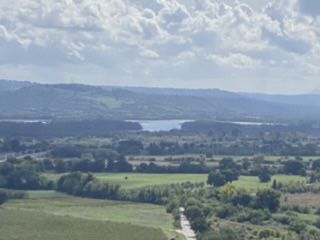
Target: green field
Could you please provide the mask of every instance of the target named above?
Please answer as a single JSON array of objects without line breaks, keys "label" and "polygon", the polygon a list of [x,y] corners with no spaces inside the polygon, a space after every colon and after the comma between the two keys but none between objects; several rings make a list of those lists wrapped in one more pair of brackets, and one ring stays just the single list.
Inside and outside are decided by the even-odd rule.
[{"label": "green field", "polygon": [[0,240],[6,240],[15,239],[19,240],[62,239],[66,239],[70,240],[77,239],[88,239],[92,240],[99,239],[111,239],[119,240],[144,239],[149,240],[151,235],[153,239],[169,239],[167,238],[184,239],[173,230],[173,215],[166,213],[165,207],[156,205],[127,202],[100,200],[81,198],[74,197],[53,191],[28,191],[28,199],[15,200],[11,200],[3,205],[0,209]]},{"label": "green field", "polygon": [[[153,186],[166,185],[180,183],[191,182],[196,183],[207,182],[207,174],[155,174],[133,173],[98,173],[93,175],[101,180],[120,185],[122,189],[131,189],[144,187],[149,186]],[[55,174],[47,173],[43,175],[51,180],[55,181],[64,174]]]},{"label": "green field", "polygon": [[100,98],[96,98],[96,100],[97,102],[106,106],[110,108],[117,108],[121,107],[121,106],[123,102],[118,100],[114,98],[108,97],[98,97]]},{"label": "green field", "polygon": [[[94,174],[98,179],[106,181],[113,183],[118,184],[124,189],[129,189],[145,187],[146,186],[165,185],[177,183],[190,182],[199,183],[207,181],[207,174],[141,174],[137,173],[123,174],[116,174],[105,173],[101,174]],[[127,176],[127,181],[126,179]]]},{"label": "green field", "polygon": [[11,200],[4,205],[5,208],[20,210],[25,210],[40,211],[43,213],[87,219],[94,220],[120,222],[125,222],[143,226],[158,227],[165,229],[172,229],[173,219],[171,215],[167,214],[164,207],[156,205],[114,201],[101,200],[78,198],[51,191],[28,191],[29,199],[17,200]]},{"label": "green field", "polygon": [[153,240],[166,240],[167,238],[163,231],[159,228],[151,228],[133,225],[126,223],[118,223],[84,219],[67,216],[59,216],[38,211],[31,211],[11,209],[5,209],[0,209],[0,240],[56,240],[60,239],[73,240],[99,240],[103,239],[122,240],[149,240],[151,235]]},{"label": "green field", "polygon": [[271,187],[273,180],[275,180],[278,182],[285,183],[301,181],[306,181],[306,177],[297,176],[281,175],[274,175],[269,183],[262,183],[260,182],[258,177],[252,176],[240,176],[239,180],[232,183],[234,185],[238,187],[244,188],[251,191],[254,191],[258,189],[266,188]]},{"label": "green field", "polygon": [[[207,179],[207,174],[153,174],[131,173],[100,173],[94,175],[101,180],[120,185],[122,189],[131,189],[144,187],[149,186],[169,185],[169,184],[189,182],[198,183],[206,183]],[[269,183],[261,183],[258,177],[252,176],[240,176],[239,180],[232,183],[235,186],[244,188],[248,190],[256,190],[260,188],[266,188],[271,187],[273,180],[275,180],[278,182],[285,183],[301,181],[306,181],[306,177],[297,176],[281,175],[275,175]],[[56,180],[61,175],[57,174],[46,174],[46,178],[47,177],[52,180]]]}]

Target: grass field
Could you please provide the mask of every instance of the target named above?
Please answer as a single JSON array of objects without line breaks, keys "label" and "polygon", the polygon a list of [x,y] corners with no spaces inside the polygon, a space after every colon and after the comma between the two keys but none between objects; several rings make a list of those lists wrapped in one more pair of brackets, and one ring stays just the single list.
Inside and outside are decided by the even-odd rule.
[{"label": "grass field", "polygon": [[6,208],[20,210],[29,210],[61,216],[67,216],[91,220],[108,221],[130,223],[137,225],[162,228],[167,230],[172,229],[173,219],[171,215],[167,214],[164,207],[156,205],[114,201],[101,200],[78,198],[51,191],[28,191],[29,199],[17,200],[11,200],[3,206]]},{"label": "grass field", "polygon": [[110,108],[117,108],[121,107],[122,103],[122,101],[120,101],[114,98],[108,97],[98,97],[100,98],[96,98],[96,100],[97,102],[106,106]]},{"label": "grass field", "polygon": [[[145,187],[145,186],[166,185],[175,183],[192,182],[199,182],[199,183],[207,181],[207,174],[140,174],[136,173],[124,174],[109,174],[106,173],[102,174],[97,174],[95,175],[98,179],[103,180],[117,184],[118,184],[124,189],[129,189]],[[125,177],[129,178],[126,181]]]},{"label": "grass field", "polygon": [[244,188],[250,191],[255,191],[258,189],[267,188],[271,187],[273,180],[275,180],[278,182],[285,183],[301,181],[306,181],[306,177],[297,176],[281,175],[275,175],[269,183],[262,183],[260,182],[258,177],[252,176],[240,176],[239,180],[232,183],[236,186],[239,187]]},{"label": "grass field", "polygon": [[[98,173],[94,174],[98,179],[112,183],[120,185],[122,189],[131,189],[144,187],[149,186],[169,185],[170,184],[189,182],[197,183],[206,182],[207,180],[207,174],[154,174],[132,173]],[[55,174],[47,173],[43,175],[51,180],[55,181],[64,174]],[[127,176],[127,181],[126,179]]]},{"label": "grass field", "polygon": [[311,208],[316,209],[320,208],[320,204],[319,200],[320,198],[320,194],[316,193],[305,193],[301,194],[297,193],[295,194],[286,194],[282,196],[282,201],[284,204],[293,205],[298,205]]},{"label": "grass field", "polygon": [[38,211],[31,211],[11,209],[0,209],[0,240],[56,240],[60,239],[75,240],[99,240],[103,239],[122,240],[147,240],[151,239],[150,236],[155,240],[167,240],[167,238],[163,231],[159,228],[151,228],[133,225],[126,223],[118,223],[84,219],[67,216],[59,216],[45,213]]},{"label": "grass field", "polygon": [[[201,182],[206,183],[207,179],[207,174],[152,174],[130,173],[116,173],[118,174],[110,173],[101,173],[95,175],[98,179],[120,185],[122,189],[130,189],[139,188],[147,186],[155,186],[186,182],[201,183]],[[285,183],[301,181],[306,181],[306,177],[297,176],[281,175],[275,175],[269,183],[261,183],[258,177],[252,176],[240,176],[239,180],[232,183],[233,185],[254,191],[260,188],[266,188],[271,187],[273,180],[275,180],[278,182]],[[46,174],[47,177],[52,180],[56,180],[60,175],[56,174]]]},{"label": "grass field", "polygon": [[[16,240],[65,239],[71,240],[76,239],[88,239],[92,240],[109,239],[116,240],[147,239],[169,239],[173,238],[179,240],[185,239],[173,230],[173,218],[171,214],[166,213],[165,207],[156,205],[114,201],[100,200],[80,198],[74,197],[53,191],[28,191],[28,199],[15,200],[11,200],[3,205],[0,209],[0,240]],[[27,235],[22,235],[25,230]]]}]

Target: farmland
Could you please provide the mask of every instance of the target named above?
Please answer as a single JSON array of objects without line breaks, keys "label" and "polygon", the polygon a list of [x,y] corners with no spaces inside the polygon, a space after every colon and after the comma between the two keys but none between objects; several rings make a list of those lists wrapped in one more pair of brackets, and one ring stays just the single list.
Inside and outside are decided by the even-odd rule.
[{"label": "farmland", "polygon": [[267,188],[271,188],[272,183],[275,179],[278,182],[284,183],[297,182],[306,182],[306,177],[296,176],[280,175],[276,175],[272,177],[272,181],[267,183],[261,183],[258,178],[259,177],[251,176],[240,176],[238,180],[232,183],[233,185],[237,187],[246,189],[251,191],[255,191],[259,189]]},{"label": "farmland", "polygon": [[84,219],[67,216],[59,216],[36,211],[31,211],[7,209],[0,209],[0,225],[1,232],[0,239],[3,240],[13,239],[26,240],[54,240],[58,239],[79,240],[98,240],[102,239],[125,240],[130,236],[130,239],[136,240],[149,239],[151,235],[154,240],[167,240],[166,236],[160,229],[143,227],[127,223],[118,223]]},{"label": "farmland", "polygon": [[107,221],[131,223],[137,225],[153,227],[157,227],[168,230],[172,229],[173,220],[171,215],[166,213],[164,208],[156,205],[124,202],[88,199],[72,197],[65,195],[61,195],[60,193],[43,191],[38,193],[37,191],[29,191],[29,199],[19,200],[14,200],[10,201],[3,206],[6,208],[20,210],[29,210],[61,216],[67,216],[84,219],[92,220]]},{"label": "farmland", "polygon": [[98,174],[96,175],[98,179],[118,184],[123,188],[126,189],[136,188],[148,186],[165,185],[188,182],[197,183],[206,182],[207,174],[136,174]]},{"label": "farmland", "polygon": [[[1,234],[0,239],[11,239],[12,233],[15,233],[15,239],[31,240],[32,239],[62,239],[68,236],[68,239],[114,239],[119,240],[128,239],[127,236],[133,237],[130,239],[149,239],[148,236],[153,236],[153,239],[165,240],[168,236],[181,237],[173,231],[173,219],[171,215],[165,212],[164,207],[155,205],[102,200],[86,199],[73,197],[52,191],[28,191],[28,199],[20,200],[12,200],[5,204],[0,210]],[[29,231],[25,235],[24,231]]]}]

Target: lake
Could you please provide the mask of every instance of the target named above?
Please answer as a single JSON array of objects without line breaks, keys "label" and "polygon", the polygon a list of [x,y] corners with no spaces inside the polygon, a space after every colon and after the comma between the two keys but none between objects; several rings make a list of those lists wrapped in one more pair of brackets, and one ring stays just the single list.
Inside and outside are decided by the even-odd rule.
[{"label": "lake", "polygon": [[51,122],[51,120],[33,119],[0,119],[0,122],[4,122],[19,123],[38,123],[47,124]]},{"label": "lake", "polygon": [[139,123],[142,127],[143,132],[144,131],[155,132],[164,131],[168,131],[176,129],[176,130],[180,130],[183,123],[187,122],[191,122],[193,120],[130,120],[130,122],[135,122]]}]

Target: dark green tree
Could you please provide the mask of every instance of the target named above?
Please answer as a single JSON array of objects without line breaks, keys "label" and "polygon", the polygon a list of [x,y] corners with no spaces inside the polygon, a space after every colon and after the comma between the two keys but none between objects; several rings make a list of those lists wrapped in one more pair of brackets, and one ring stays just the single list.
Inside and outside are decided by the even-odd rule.
[{"label": "dark green tree", "polygon": [[271,189],[266,189],[262,190],[259,190],[256,195],[255,203],[255,207],[258,209],[268,209],[272,212],[276,212],[278,209],[280,205],[280,194],[277,192]]},{"label": "dark green tree", "polygon": [[213,185],[217,187],[219,187],[225,185],[227,181],[225,176],[219,172],[215,171],[213,171],[209,173],[207,183],[211,185]]}]

